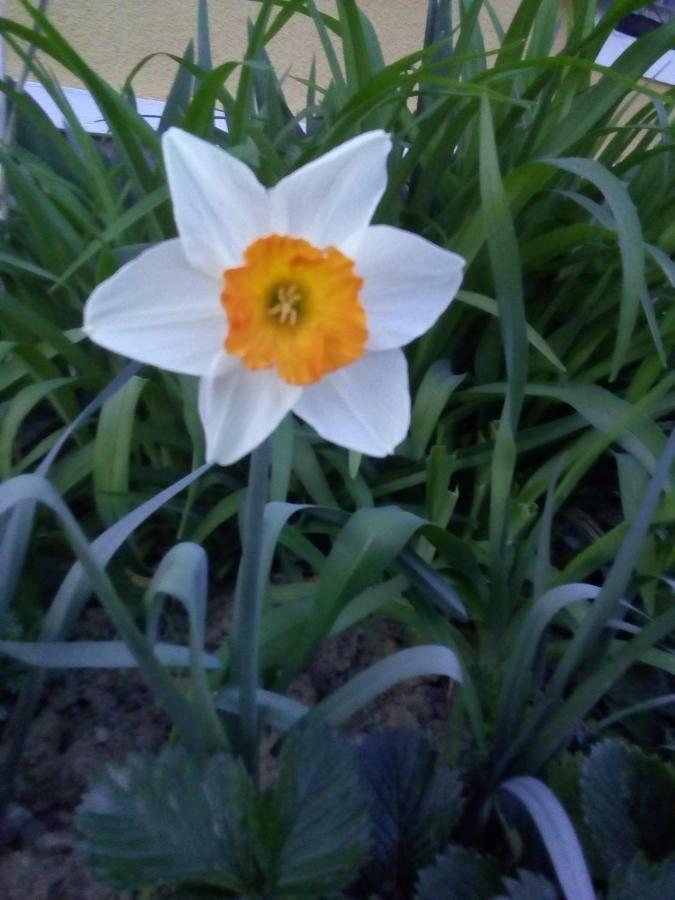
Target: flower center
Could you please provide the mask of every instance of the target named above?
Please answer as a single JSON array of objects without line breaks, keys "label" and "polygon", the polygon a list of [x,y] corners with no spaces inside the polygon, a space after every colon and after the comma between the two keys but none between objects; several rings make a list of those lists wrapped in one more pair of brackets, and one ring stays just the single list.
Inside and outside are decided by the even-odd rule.
[{"label": "flower center", "polygon": [[368,334],[365,310],[358,296],[363,282],[356,274],[354,262],[334,247],[320,249],[301,239],[273,234],[255,241],[245,250],[243,266],[225,270],[221,302],[227,314],[229,332],[224,344],[227,352],[240,358],[249,369],[256,370],[275,367],[281,378],[291,384],[304,385],[316,382],[330,372],[353,363],[364,353]]},{"label": "flower center", "polygon": [[272,304],[268,310],[268,315],[278,317],[280,324],[289,324],[293,326],[297,324],[299,312],[298,307],[302,300],[302,295],[299,288],[296,284],[283,284],[274,290],[272,296]]}]

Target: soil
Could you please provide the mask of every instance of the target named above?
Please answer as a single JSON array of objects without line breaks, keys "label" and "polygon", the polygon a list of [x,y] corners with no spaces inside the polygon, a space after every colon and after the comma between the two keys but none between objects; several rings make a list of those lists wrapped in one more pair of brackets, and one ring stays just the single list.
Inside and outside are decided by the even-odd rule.
[{"label": "soil", "polygon": [[[73,822],[74,811],[89,783],[106,764],[122,762],[131,752],[157,752],[168,733],[168,721],[135,671],[126,670],[78,670],[52,677],[30,732],[13,800],[0,820],[0,900],[121,900],[130,896],[95,883],[77,856],[77,837]],[[386,621],[370,629],[353,628],[329,640],[291,687],[288,693],[311,706],[379,657],[401,648],[396,628]],[[448,683],[446,679],[428,678],[411,681],[393,689],[353,718],[347,729],[351,735],[378,726],[419,725],[440,736],[448,711]],[[90,609],[80,636],[103,638],[100,611]]]}]

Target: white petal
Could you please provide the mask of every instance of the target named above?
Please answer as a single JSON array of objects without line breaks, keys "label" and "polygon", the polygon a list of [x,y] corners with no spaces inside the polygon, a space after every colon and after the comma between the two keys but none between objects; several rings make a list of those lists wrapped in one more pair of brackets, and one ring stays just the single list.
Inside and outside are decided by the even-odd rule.
[{"label": "white petal", "polygon": [[301,388],[288,384],[279,378],[274,369],[250,371],[236,357],[220,355],[214,359],[208,375],[201,380],[199,391],[199,410],[206,436],[207,449],[206,456],[207,461],[228,465],[245,456],[271,434],[301,394]]},{"label": "white petal", "polygon": [[304,389],[300,399],[293,409],[295,413],[314,428],[322,437],[334,443],[365,454],[379,457],[391,454],[407,433],[410,421],[410,397],[406,358],[401,350],[392,350],[379,353],[366,353],[355,363],[331,373],[319,382]]},{"label": "white petal", "polygon": [[459,256],[438,246],[419,236],[390,226],[371,226],[358,242],[354,241],[346,250],[355,259],[357,272],[364,280],[360,296],[367,313],[369,335],[368,348],[377,351],[403,346],[429,329],[452,301],[461,284],[465,261]]},{"label": "white petal", "polygon": [[227,319],[220,303],[221,284],[191,267],[187,261],[179,240],[175,239],[159,244],[141,254],[96,288],[86,303],[84,313],[84,332],[96,343],[119,354],[175,372],[200,375],[206,373],[215,354],[222,350],[227,331]]},{"label": "white petal", "polygon": [[319,247],[333,245],[339,247],[352,235],[361,233],[368,225],[385,190],[387,178],[386,161],[391,148],[391,138],[384,131],[372,131],[350,140],[284,178],[270,191],[276,216],[281,217],[285,211],[288,235],[305,239]]},{"label": "white petal", "polygon": [[163,151],[177,228],[188,258],[195,267],[215,277],[222,277],[223,269],[241,265],[243,251],[252,241],[269,233],[269,219],[270,211],[269,194],[246,165],[227,152],[198,138],[176,128],[171,128],[163,136]]}]

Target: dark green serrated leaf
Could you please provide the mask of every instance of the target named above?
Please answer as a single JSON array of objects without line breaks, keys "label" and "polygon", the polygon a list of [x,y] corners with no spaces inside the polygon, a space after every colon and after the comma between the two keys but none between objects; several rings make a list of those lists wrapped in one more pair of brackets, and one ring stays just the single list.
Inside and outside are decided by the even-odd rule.
[{"label": "dark green serrated leaf", "polygon": [[423,870],[420,876],[415,900],[492,900],[499,889],[499,884],[495,864],[488,858],[459,846],[451,845],[444,853],[438,856],[433,865]]},{"label": "dark green serrated leaf", "polygon": [[638,854],[626,865],[616,870],[611,876],[607,900],[664,900],[675,897],[675,855],[670,856],[659,863],[650,865],[642,854]]},{"label": "dark green serrated leaf", "polygon": [[675,851],[675,767],[619,740],[607,739],[595,747],[584,764],[581,783],[584,814],[596,846],[610,872],[622,866],[640,850],[652,861],[661,860]]},{"label": "dark green serrated leaf", "polygon": [[317,897],[336,890],[353,880],[368,850],[367,802],[358,777],[353,754],[348,744],[329,729],[315,727],[292,733],[283,747],[278,784],[257,794],[241,763],[222,753],[208,760],[188,753],[180,747],[165,747],[158,756],[133,756],[124,767],[111,767],[87,794],[77,813],[77,825],[83,836],[81,851],[99,879],[117,888],[129,890],[145,886],[168,885],[193,889],[212,886],[234,891],[244,896]]},{"label": "dark green serrated leaf", "polygon": [[245,893],[255,873],[250,844],[248,819],[253,809],[254,792],[241,764],[223,754],[213,757],[203,769],[199,758],[189,755],[182,747],[165,747],[158,757],[133,756],[125,767],[110,767],[87,794],[77,813],[77,825],[83,836],[81,850],[96,876],[106,883],[121,889],[134,889],[141,886],[198,882],[216,885]]},{"label": "dark green serrated leaf", "polygon": [[373,888],[390,886],[397,896],[409,890],[419,868],[428,864],[435,854],[448,840],[462,810],[462,786],[457,775],[439,764],[437,754],[428,738],[420,730],[404,729],[389,729],[376,732],[365,738],[358,748],[358,762],[363,780],[369,789],[372,845],[368,881]]},{"label": "dark green serrated leaf", "polygon": [[281,759],[281,772],[277,789],[277,803],[279,830],[283,840],[278,859],[277,896],[298,896],[316,897],[327,891],[334,891],[352,880],[366,857],[368,845],[367,801],[359,781],[352,751],[346,741],[327,729],[313,726],[290,735],[283,748]]},{"label": "dark green serrated leaf", "polygon": [[658,861],[675,852],[675,767],[654,756],[643,753],[639,748],[634,747],[631,754],[634,774],[633,788],[630,799],[629,809],[637,831],[640,837],[640,846],[649,860]]},{"label": "dark green serrated leaf", "polygon": [[629,747],[621,741],[611,739],[603,741],[594,747],[582,766],[581,782],[582,804],[585,819],[599,854],[610,871],[632,857],[640,846],[639,838],[629,814],[628,805],[632,779]]},{"label": "dark green serrated leaf", "polygon": [[555,886],[543,876],[527,870],[520,870],[517,874],[517,878],[504,878],[504,884],[508,893],[501,896],[495,900],[558,900],[559,894]]}]

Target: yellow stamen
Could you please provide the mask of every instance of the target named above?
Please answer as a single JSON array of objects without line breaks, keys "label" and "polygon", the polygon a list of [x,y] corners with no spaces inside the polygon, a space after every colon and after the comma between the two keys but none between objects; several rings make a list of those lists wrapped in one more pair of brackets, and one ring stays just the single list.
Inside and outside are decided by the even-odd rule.
[{"label": "yellow stamen", "polygon": [[293,284],[289,285],[282,285],[277,289],[276,294],[277,303],[268,310],[268,315],[274,316],[278,316],[280,323],[285,324],[296,325],[298,318],[298,311],[297,307],[302,299],[302,295],[296,285]]}]

